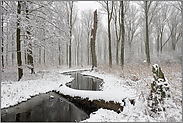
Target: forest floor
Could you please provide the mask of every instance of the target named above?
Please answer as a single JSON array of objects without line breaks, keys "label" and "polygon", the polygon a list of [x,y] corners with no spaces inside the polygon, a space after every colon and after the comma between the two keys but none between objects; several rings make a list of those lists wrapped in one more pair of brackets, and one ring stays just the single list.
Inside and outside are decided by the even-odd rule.
[{"label": "forest floor", "polygon": [[147,104],[147,99],[150,93],[151,85],[152,80],[153,82],[153,78],[152,67],[147,65],[141,64],[143,65],[130,64],[132,65],[128,65],[124,66],[123,71],[119,65],[111,67],[104,65],[102,65],[98,66],[99,71],[103,71],[98,73],[106,73],[112,75],[125,81],[124,85],[125,84],[129,86],[135,90],[136,92],[136,104],[135,106],[129,105],[126,107],[124,111],[119,114],[116,113],[116,112],[104,109],[99,110],[93,114],[91,114],[90,118],[85,121],[93,122],[97,121],[98,122],[104,121],[108,122],[112,121],[113,122],[156,122],[162,121],[165,122],[169,121],[170,122],[182,122],[182,65],[180,64],[161,64],[160,66],[167,80],[170,85],[171,97],[173,101],[171,105],[175,105],[173,107],[168,109],[160,115],[159,116],[149,117],[149,110]]},{"label": "forest floor", "polygon": [[[152,67],[145,65],[126,65],[122,70],[120,66],[115,65],[111,68],[105,65],[100,65],[97,70],[92,72],[88,71],[81,74],[85,74],[95,76],[103,79],[105,83],[103,89],[104,93],[101,92],[101,95],[96,96],[95,92],[91,94],[80,91],[76,91],[73,89],[69,89],[64,86],[60,88],[60,84],[65,84],[66,82],[70,82],[73,78],[58,73],[65,72],[75,70],[92,68],[90,67],[78,67],[76,66],[69,70],[68,67],[57,67],[49,66],[35,67],[36,73],[35,75],[30,75],[28,69],[25,69],[24,75],[20,82],[17,81],[17,69],[13,67],[5,68],[5,70],[2,74],[1,91],[1,108],[4,108],[25,101],[35,95],[53,90],[56,90],[61,92],[64,91],[64,92],[72,95],[76,92],[84,97],[88,96],[92,100],[100,97],[105,99],[106,101],[113,100],[118,101],[125,97],[129,98],[134,97],[136,102],[134,106],[129,103],[126,104],[124,111],[119,114],[111,110],[103,109],[102,108],[95,112],[91,114],[89,119],[84,120],[83,122],[131,122],[146,121],[157,122],[161,121],[182,122],[182,64],[161,64],[160,66],[166,77],[171,88],[171,96],[173,101],[172,103],[172,107],[158,116],[151,117],[147,105],[147,98],[150,92],[150,85],[153,80]],[[108,96],[110,92],[111,96]]]}]

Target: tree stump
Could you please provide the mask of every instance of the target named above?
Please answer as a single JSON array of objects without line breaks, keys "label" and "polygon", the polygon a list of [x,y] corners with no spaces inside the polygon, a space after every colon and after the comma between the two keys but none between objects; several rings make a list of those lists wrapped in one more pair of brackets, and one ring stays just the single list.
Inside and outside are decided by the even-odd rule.
[{"label": "tree stump", "polygon": [[[163,105],[166,99],[170,98],[169,85],[164,76],[164,74],[161,69],[157,64],[154,64],[152,67],[153,77],[154,79],[152,83],[151,84],[151,90],[150,94],[148,98],[148,104],[151,109],[151,111],[155,112],[156,113],[160,111],[162,111],[162,108],[165,112],[165,107]],[[162,107],[160,107],[160,102],[161,104]]]}]

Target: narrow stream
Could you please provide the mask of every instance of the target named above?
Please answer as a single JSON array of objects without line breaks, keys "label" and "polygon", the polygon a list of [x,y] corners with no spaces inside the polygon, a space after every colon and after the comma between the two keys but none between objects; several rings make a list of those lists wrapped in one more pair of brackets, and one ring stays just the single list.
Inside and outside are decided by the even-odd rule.
[{"label": "narrow stream", "polygon": [[[78,122],[82,120],[86,119],[90,116],[85,112],[90,112],[91,109],[89,109],[84,111],[80,109],[84,109],[81,107],[79,108],[74,104],[68,101],[62,96],[54,92],[48,92],[50,93],[41,94],[37,96],[33,97],[25,102],[20,103],[15,106],[6,108],[5,109],[1,109],[1,121],[4,122],[9,122],[20,121],[27,122],[25,121],[31,122],[29,121],[40,122],[46,122],[44,121],[51,122],[53,121],[58,122]],[[90,76],[82,75],[80,70],[79,72],[72,72],[64,73],[62,74],[72,75],[70,76],[75,78],[72,82],[65,84],[69,87],[75,89],[83,90],[100,91],[103,80],[101,79]]]},{"label": "narrow stream", "polygon": [[98,78],[86,75],[83,75],[79,72],[71,72],[69,73],[65,73],[63,74],[70,75],[74,78],[74,80],[66,84],[68,87],[79,90],[84,90],[97,91],[101,91],[103,80]]},{"label": "narrow stream", "polygon": [[4,122],[8,122],[21,121],[25,122],[26,121],[31,122],[29,121],[40,122],[47,122],[51,121],[60,122],[78,122],[85,119],[89,117],[85,112],[80,109],[70,102],[69,102],[61,96],[53,92],[50,92],[46,94],[41,94],[32,98],[29,100],[25,102],[23,102],[13,107],[10,107],[6,109],[1,110],[1,121]]}]

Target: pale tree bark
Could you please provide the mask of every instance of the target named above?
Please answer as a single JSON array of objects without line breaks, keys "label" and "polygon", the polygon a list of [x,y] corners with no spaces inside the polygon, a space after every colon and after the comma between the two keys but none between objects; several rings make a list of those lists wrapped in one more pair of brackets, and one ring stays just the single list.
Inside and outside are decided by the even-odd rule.
[{"label": "pale tree bark", "polygon": [[[76,20],[76,14],[74,18],[74,1],[68,1],[67,3],[66,1],[67,11],[67,18],[69,29],[69,42],[66,46],[66,55],[68,51],[69,58],[68,61],[69,59],[68,63],[69,61],[69,68],[71,68],[71,47],[72,39],[73,27]],[[67,61],[67,55],[66,57],[66,63]],[[67,49],[68,47],[68,50]]]},{"label": "pale tree bark", "polygon": [[18,81],[22,78],[23,74],[22,62],[21,55],[21,48],[20,33],[20,26],[19,28],[20,24],[20,18],[18,16],[19,15],[21,14],[21,3],[23,2],[19,1],[18,2],[17,13],[17,34],[16,32],[17,36],[16,40],[17,42],[17,57],[18,71]]},{"label": "pale tree bark", "polygon": [[91,33],[91,48],[92,62],[92,71],[94,67],[97,67],[97,59],[95,49],[95,43],[97,28],[97,10],[95,10],[94,15],[94,22],[93,27]]}]

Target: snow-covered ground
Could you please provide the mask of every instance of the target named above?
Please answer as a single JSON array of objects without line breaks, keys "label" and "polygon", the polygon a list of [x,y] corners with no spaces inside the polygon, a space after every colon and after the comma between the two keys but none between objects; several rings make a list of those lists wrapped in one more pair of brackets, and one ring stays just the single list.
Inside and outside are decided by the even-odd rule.
[{"label": "snow-covered ground", "polygon": [[[123,103],[121,99],[126,99],[126,106],[124,107],[124,111],[118,114],[114,111],[105,109],[101,109],[91,114],[89,119],[84,120],[83,122],[111,122],[109,121],[116,122],[132,122],[139,121],[143,122],[144,121],[148,122],[149,121],[153,122],[160,121],[177,121],[182,122],[182,106],[176,106],[172,103],[173,106],[165,112],[163,112],[160,116],[152,118],[149,114],[146,98],[150,92],[150,88],[147,82],[151,82],[153,78],[149,77],[142,79],[134,80],[136,79],[127,79],[119,77],[114,74],[106,73],[99,70],[98,72],[92,71],[93,72],[87,71],[82,73],[82,74],[94,76],[98,77],[104,80],[104,83],[102,87],[102,91],[94,91],[76,90],[65,86],[65,83],[69,82],[74,79],[69,77],[71,76],[59,74],[61,73],[71,71],[82,70],[80,69],[65,69],[58,70],[60,69],[54,70],[44,70],[37,72],[37,76],[36,79],[32,80],[27,76],[24,76],[21,81],[9,81],[11,80],[1,82],[1,108],[9,107],[26,100],[40,93],[45,93],[50,91],[55,90],[61,93],[72,96],[79,96],[83,98],[89,98],[89,100],[100,99],[107,101],[113,101]],[[131,105],[128,99],[135,99],[135,106]]]}]

